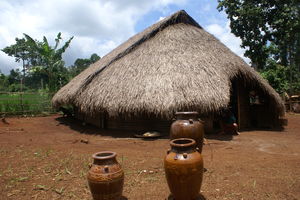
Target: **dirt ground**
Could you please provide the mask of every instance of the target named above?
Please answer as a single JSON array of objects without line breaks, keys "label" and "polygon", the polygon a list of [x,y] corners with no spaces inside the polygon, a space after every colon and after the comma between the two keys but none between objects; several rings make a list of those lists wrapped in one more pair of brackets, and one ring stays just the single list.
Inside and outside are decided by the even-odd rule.
[{"label": "dirt ground", "polygon": [[[167,137],[154,140],[144,140],[132,137],[133,133],[103,131],[90,126],[83,126],[79,121],[63,118],[58,115],[45,117],[7,118],[8,125],[0,121],[0,200],[11,199],[92,199],[87,185],[86,174],[93,153],[104,150],[109,150],[117,152],[119,161],[125,172],[124,199],[135,200],[162,200],[168,198],[169,190],[165,178],[163,166],[163,159],[169,146],[169,141]],[[204,146],[203,153],[206,170],[201,190],[204,199],[251,200],[287,200],[300,199],[300,115],[287,114],[289,123],[284,131],[251,131],[243,132],[238,136],[227,136],[209,135],[208,144]],[[88,140],[87,144],[81,141]]]}]

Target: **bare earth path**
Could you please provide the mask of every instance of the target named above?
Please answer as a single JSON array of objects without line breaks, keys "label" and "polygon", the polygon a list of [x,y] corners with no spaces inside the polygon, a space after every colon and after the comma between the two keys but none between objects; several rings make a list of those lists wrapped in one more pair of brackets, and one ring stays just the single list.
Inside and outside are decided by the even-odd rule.
[{"label": "bare earth path", "polygon": [[[81,126],[79,121],[62,119],[59,115],[45,117],[23,118],[7,118],[8,124],[0,123],[0,200],[13,199],[91,199],[85,176],[93,153],[104,150],[116,151],[125,172],[124,199],[137,200],[145,199],[154,200],[166,199],[169,193],[163,170],[163,159],[169,146],[167,138],[148,141],[129,137],[134,133],[106,132],[87,126]],[[209,145],[205,145],[203,152],[206,171],[204,177],[201,192],[206,199],[251,200],[286,200],[300,199],[300,115],[292,115],[288,114],[289,124],[283,132],[270,131],[256,131],[242,132],[240,136],[235,136],[231,138],[226,137],[210,136]],[[88,144],[81,142],[81,140],[89,140]]]}]

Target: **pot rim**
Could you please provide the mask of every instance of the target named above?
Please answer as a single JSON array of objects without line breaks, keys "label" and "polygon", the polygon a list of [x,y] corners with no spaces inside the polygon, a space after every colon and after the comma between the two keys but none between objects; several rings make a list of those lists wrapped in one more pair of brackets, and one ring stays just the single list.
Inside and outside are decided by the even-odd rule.
[{"label": "pot rim", "polygon": [[194,115],[196,115],[200,114],[196,111],[184,111],[182,112],[176,112],[175,115],[182,115],[187,114],[192,115],[190,114]]},{"label": "pot rim", "polygon": [[[117,156],[117,153],[116,152],[108,151],[99,151],[101,152],[97,152],[92,155],[93,158],[99,160],[104,160],[113,158]],[[101,155],[102,154],[104,155]]]},{"label": "pot rim", "polygon": [[[170,145],[174,147],[188,147],[196,145],[196,141],[194,139],[188,138],[176,138],[178,139],[174,139],[170,141]],[[189,141],[186,143],[182,144],[174,143],[178,141]]]}]

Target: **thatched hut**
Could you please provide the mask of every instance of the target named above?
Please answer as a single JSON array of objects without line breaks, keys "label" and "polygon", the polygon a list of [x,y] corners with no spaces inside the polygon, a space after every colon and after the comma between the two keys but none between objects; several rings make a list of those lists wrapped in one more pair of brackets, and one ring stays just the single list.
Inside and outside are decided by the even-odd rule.
[{"label": "thatched hut", "polygon": [[[213,119],[224,107],[231,106],[237,116],[240,128],[246,128],[252,125],[274,126],[278,124],[278,120],[284,113],[284,106],[280,97],[274,90],[260,75],[217,39],[206,31],[184,11],[180,11],[160,21],[132,37],[85,70],[57,92],[51,101],[56,108],[65,104],[73,105],[76,109],[76,116],[81,119],[100,127],[110,129],[157,130],[167,129],[173,116],[176,111],[197,111],[207,120],[207,125],[211,127]],[[255,95],[260,97],[260,103],[251,104],[249,91],[256,91]]]}]

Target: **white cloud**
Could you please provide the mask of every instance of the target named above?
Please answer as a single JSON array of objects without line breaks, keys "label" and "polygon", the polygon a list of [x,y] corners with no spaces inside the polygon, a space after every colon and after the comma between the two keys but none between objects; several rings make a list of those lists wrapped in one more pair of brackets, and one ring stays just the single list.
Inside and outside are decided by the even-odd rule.
[{"label": "white cloud", "polygon": [[[171,4],[182,5],[188,0],[154,0],[150,1],[146,0],[113,0],[52,0],[0,0],[0,49],[5,47],[14,43],[15,37],[23,37],[23,32],[36,39],[41,40],[43,35],[52,43],[58,32],[62,32],[62,36],[65,42],[69,37],[74,36],[74,38],[64,57],[66,61],[67,65],[71,65],[76,58],[89,57],[92,53],[96,53],[101,56],[107,53],[119,44],[124,41],[135,33],[135,26],[137,22],[141,17],[154,10],[158,10],[163,13],[166,11]],[[12,59],[7,56],[2,52],[0,52],[0,71],[7,73],[13,67],[19,66],[19,64],[14,63]]]},{"label": "white cloud", "polygon": [[1,51],[0,54],[0,72],[3,73],[9,73],[10,70],[17,67],[21,69],[22,63],[16,63],[14,58],[13,57],[9,57],[4,53]]},{"label": "white cloud", "polygon": [[223,27],[217,24],[211,24],[206,27],[207,31],[216,36],[220,36],[224,34],[226,31]]},{"label": "white cloud", "polygon": [[159,17],[159,20],[158,18],[157,22],[162,20],[166,18],[165,17],[161,17],[163,16]]},{"label": "white cloud", "polygon": [[[24,32],[36,39],[42,40],[42,36],[46,36],[52,45],[58,32],[62,32],[63,42],[67,41],[71,36],[75,36],[70,47],[66,52],[64,56],[67,65],[72,65],[76,58],[87,58],[93,53],[103,56],[128,38],[135,34],[135,27],[139,19],[152,11],[159,12],[159,20],[173,12],[171,5],[176,5],[183,8],[185,4],[191,3],[192,0],[99,0],[6,0],[0,0],[0,49],[5,47],[14,43],[16,37],[22,38]],[[213,12],[212,7],[216,7],[209,0],[205,0],[200,6],[201,14],[198,13],[202,21],[211,23],[204,27],[218,38],[234,52],[245,59],[249,64],[249,59],[243,57],[244,50],[240,48],[241,41],[230,33],[229,22],[225,25],[219,25],[222,21],[217,12]],[[0,71],[8,73],[10,69],[21,65],[21,63],[15,63],[13,58],[8,56],[0,51]]]},{"label": "white cloud", "polygon": [[205,27],[205,28],[208,32],[212,34],[216,37],[230,49],[239,56],[243,58],[248,64],[250,63],[250,59],[245,57],[244,55],[245,49],[243,49],[240,47],[241,43],[241,40],[233,34],[232,35],[231,30],[229,24],[230,23],[229,21],[225,24],[227,25],[222,26],[218,24],[211,24]]}]

